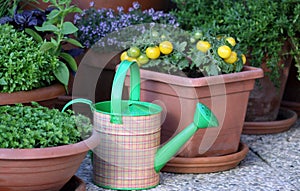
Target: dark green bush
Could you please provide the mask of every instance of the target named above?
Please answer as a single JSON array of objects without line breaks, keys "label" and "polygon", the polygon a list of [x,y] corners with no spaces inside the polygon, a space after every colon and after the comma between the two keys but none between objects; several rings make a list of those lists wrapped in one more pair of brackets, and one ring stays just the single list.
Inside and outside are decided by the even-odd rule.
[{"label": "dark green bush", "polygon": [[176,4],[177,8],[173,12],[181,26],[185,29],[190,30],[197,28],[208,31],[214,35],[219,35],[226,34],[235,38],[239,41],[243,52],[248,51],[250,65],[260,67],[265,58],[270,71],[265,74],[270,75],[271,80],[276,83],[278,80],[280,67],[278,64],[281,54],[282,47],[285,41],[291,39],[297,43],[296,34],[300,32],[300,5],[299,0],[239,0],[235,1],[229,0],[218,0],[214,1],[206,0],[171,0]]},{"label": "dark green bush", "polygon": [[53,72],[58,66],[58,58],[46,52],[42,52],[40,49],[41,43],[38,43],[22,31],[16,31],[11,25],[5,24],[0,27],[0,92],[12,92],[24,90],[29,90],[42,87],[49,85],[56,79]]}]

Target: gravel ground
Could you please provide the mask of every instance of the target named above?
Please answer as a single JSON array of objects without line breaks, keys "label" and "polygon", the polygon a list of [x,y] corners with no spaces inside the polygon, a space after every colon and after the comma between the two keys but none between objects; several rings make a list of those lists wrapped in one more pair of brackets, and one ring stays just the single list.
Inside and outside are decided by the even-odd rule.
[{"label": "gravel ground", "polygon": [[[222,191],[292,191],[300,191],[300,118],[288,131],[279,134],[259,135],[242,135],[241,140],[249,146],[250,150],[244,160],[235,168],[223,172],[200,174],[177,174],[161,172],[160,175],[160,184],[155,188],[148,190],[151,191],[180,191],[184,190],[199,191],[205,190]],[[86,191],[101,191],[108,190],[99,187],[93,184],[91,176],[92,170],[91,162],[88,155],[80,167],[76,175],[86,183]]]}]

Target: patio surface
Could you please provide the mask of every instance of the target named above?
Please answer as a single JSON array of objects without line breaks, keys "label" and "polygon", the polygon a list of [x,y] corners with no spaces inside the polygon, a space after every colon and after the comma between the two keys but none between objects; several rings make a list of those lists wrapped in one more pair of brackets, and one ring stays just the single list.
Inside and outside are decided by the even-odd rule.
[{"label": "patio surface", "polygon": [[[258,135],[242,135],[241,140],[249,146],[250,150],[245,158],[236,168],[221,172],[202,174],[184,174],[160,173],[160,184],[155,188],[148,190],[151,191],[186,191],[190,190],[197,191],[207,190],[218,191],[269,191],[300,191],[300,117],[295,124],[286,132],[276,134]],[[100,188],[92,183],[92,177],[91,179],[92,169],[90,159],[86,157],[76,175],[85,182],[87,191],[103,191],[108,189]]]}]

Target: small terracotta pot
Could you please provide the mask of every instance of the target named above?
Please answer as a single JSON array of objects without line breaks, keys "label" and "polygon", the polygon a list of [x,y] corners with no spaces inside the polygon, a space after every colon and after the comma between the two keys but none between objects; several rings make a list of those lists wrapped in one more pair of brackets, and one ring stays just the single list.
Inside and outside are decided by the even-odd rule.
[{"label": "small terracotta pot", "polygon": [[84,141],[74,144],[55,147],[28,149],[0,149],[0,178],[1,182],[0,186],[0,190],[29,191],[39,190],[40,191],[59,191],[71,178],[75,174],[88,151],[96,146],[98,137],[94,133],[92,136]]},{"label": "small terracotta pot", "polygon": [[40,102],[42,106],[43,104],[44,106],[49,105],[53,105],[55,100],[58,96],[63,95],[66,93],[65,89],[63,85],[57,83],[57,84],[52,85],[47,87],[40,88],[28,91],[22,91],[10,93],[0,93],[0,105],[6,105],[18,103],[29,103],[33,101]]},{"label": "small terracotta pot", "polygon": [[[162,106],[164,115],[164,121],[162,125],[161,140],[163,143],[182,130],[193,121],[193,115],[197,102],[201,102],[209,107],[217,117],[220,125],[216,128],[200,129],[191,139],[178,154],[179,157],[184,157],[187,159],[195,157],[228,155],[238,151],[239,143],[244,121],[249,94],[253,88],[255,79],[263,77],[263,71],[259,68],[245,66],[242,72],[201,78],[188,78],[151,71],[141,70],[141,100],[155,103]],[[127,78],[127,86],[129,83],[129,78]]]}]

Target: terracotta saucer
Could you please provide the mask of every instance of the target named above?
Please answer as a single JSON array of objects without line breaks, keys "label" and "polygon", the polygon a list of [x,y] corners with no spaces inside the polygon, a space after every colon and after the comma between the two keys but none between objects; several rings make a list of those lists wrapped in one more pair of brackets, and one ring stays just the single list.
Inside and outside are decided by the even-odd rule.
[{"label": "terracotta saucer", "polygon": [[244,159],[247,154],[249,150],[249,147],[245,144],[240,142],[239,149],[236,153],[222,156],[206,157],[199,157],[191,158],[179,157],[175,157],[167,163],[163,169],[162,170],[163,172],[182,173],[206,173],[217,172],[221,171],[228,170],[235,167]]},{"label": "terracotta saucer", "polygon": [[64,186],[60,191],[86,191],[86,186],[83,180],[82,180],[78,177],[74,175]]},{"label": "terracotta saucer", "polygon": [[245,134],[270,134],[283,132],[289,130],[290,127],[296,122],[297,118],[297,113],[292,110],[284,108],[280,108],[276,121],[260,122],[244,122],[243,130],[242,133]]},{"label": "terracotta saucer", "polygon": [[299,117],[300,115],[300,102],[288,101],[285,100],[281,101],[281,107],[286,108],[292,110],[296,112]]}]

